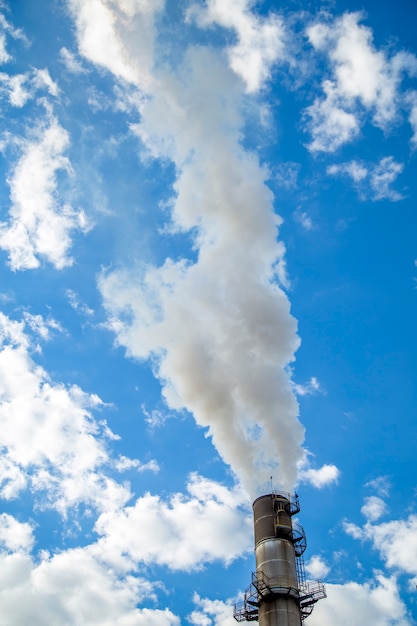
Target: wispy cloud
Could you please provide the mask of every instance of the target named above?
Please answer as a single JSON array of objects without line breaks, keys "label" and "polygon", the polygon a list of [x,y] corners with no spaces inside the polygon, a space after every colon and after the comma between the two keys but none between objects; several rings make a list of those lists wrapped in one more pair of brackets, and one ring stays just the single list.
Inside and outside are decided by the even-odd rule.
[{"label": "wispy cloud", "polygon": [[303,384],[294,384],[293,387],[296,394],[302,396],[311,395],[315,395],[319,393],[324,393],[323,389],[316,377],[312,377],[307,383]]},{"label": "wispy cloud", "polygon": [[73,230],[88,231],[89,225],[85,213],[81,210],[76,210],[68,204],[64,204],[58,199],[57,190],[58,186],[57,172],[71,173],[71,167],[65,152],[69,144],[69,134],[52,118],[46,127],[41,123],[34,139],[19,142],[22,149],[22,155],[13,170],[9,179],[11,202],[9,213],[9,221],[0,223],[0,247],[9,253],[9,266],[14,270],[25,270],[39,267],[41,260],[46,260],[59,269],[72,264],[72,259],[68,254],[71,243],[70,236]]},{"label": "wispy cloud", "polygon": [[355,160],[344,163],[331,165],[327,169],[328,175],[345,175],[351,178],[358,192],[363,199],[370,197],[373,201],[383,200],[398,201],[404,198],[402,194],[392,188],[392,185],[404,169],[404,165],[395,161],[394,156],[382,157],[379,162],[374,164]]},{"label": "wispy cloud", "polygon": [[80,60],[77,59],[76,55],[65,47],[62,47],[60,51],[60,56],[62,61],[69,72],[76,74],[83,74],[88,72],[83,66]]}]

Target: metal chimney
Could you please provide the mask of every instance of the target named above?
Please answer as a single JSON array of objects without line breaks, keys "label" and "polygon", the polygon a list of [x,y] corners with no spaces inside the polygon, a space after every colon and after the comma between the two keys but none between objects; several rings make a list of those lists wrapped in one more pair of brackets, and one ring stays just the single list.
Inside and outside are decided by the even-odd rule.
[{"label": "metal chimney", "polygon": [[235,605],[234,616],[237,622],[259,620],[259,626],[301,626],[303,621],[312,611],[315,603],[326,596],[324,585],[319,581],[306,581],[303,558],[302,556],[306,548],[306,540],[303,528],[291,519],[300,510],[298,496],[275,492],[257,498],[253,504],[255,540],[256,572],[252,573],[252,581],[245,593],[243,602]]}]

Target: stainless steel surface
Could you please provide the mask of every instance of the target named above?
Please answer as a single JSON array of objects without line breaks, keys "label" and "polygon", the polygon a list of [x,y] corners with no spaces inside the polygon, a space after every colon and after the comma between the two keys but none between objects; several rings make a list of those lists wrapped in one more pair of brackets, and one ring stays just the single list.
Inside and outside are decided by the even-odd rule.
[{"label": "stainless steel surface", "polygon": [[237,622],[248,621],[259,621],[259,626],[301,626],[304,619],[311,613],[316,602],[326,596],[324,585],[319,581],[306,581],[302,556],[306,548],[306,539],[303,527],[291,518],[300,511],[298,496],[276,492],[258,497],[253,503],[255,542],[256,572],[252,572],[252,581],[245,592],[243,600],[234,606],[234,617]]},{"label": "stainless steel surface", "polygon": [[279,494],[269,494],[256,499],[253,503],[255,538],[256,573],[258,584],[258,614],[259,626],[301,626],[301,617],[299,603],[299,594],[293,541],[291,511],[289,498]]},{"label": "stainless steel surface", "polygon": [[280,587],[287,586],[291,588],[298,589],[298,585],[295,561],[295,554],[293,545],[288,541],[281,539],[268,539],[259,543],[256,547],[255,555],[256,557],[256,569],[264,574],[269,580],[269,586],[278,586]]}]

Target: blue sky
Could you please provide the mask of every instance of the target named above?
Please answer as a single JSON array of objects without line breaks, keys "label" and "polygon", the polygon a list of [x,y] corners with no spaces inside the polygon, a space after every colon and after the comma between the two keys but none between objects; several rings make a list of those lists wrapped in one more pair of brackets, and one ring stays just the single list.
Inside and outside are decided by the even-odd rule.
[{"label": "blue sky", "polygon": [[232,604],[239,600],[254,570],[251,501],[271,488],[299,492],[308,545],[304,563],[309,577],[326,581],[327,594],[308,619],[310,626],[354,625],[411,626],[417,622],[417,503],[415,450],[417,225],[415,216],[417,124],[416,8],[413,2],[252,2],[245,0],[42,0],[0,3],[0,94],[2,101],[0,144],[0,433],[0,625],[233,626]]}]

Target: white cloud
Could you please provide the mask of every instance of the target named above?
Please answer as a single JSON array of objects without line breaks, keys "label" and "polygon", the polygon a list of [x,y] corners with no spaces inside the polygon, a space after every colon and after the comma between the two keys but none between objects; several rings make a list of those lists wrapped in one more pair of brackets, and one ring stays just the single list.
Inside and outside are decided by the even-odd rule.
[{"label": "white cloud", "polygon": [[43,341],[48,341],[51,337],[51,331],[55,331],[62,332],[63,330],[61,326],[57,321],[50,317],[46,319],[39,314],[35,315],[26,311],[22,314],[25,322],[26,328],[31,330],[35,334],[39,336]]},{"label": "white cloud", "polygon": [[52,80],[48,70],[44,68],[45,69],[33,69],[33,83],[35,88],[39,89],[46,88],[49,94],[55,97],[59,96],[59,88],[56,82]]},{"label": "white cloud", "polygon": [[76,311],[88,317],[94,316],[94,310],[89,307],[85,303],[80,302],[78,294],[71,289],[67,289],[66,296],[71,307]]},{"label": "white cloud", "polygon": [[238,489],[229,490],[215,482],[193,474],[187,487],[188,495],[174,494],[167,503],[158,496],[147,494],[137,499],[134,505],[116,511],[103,513],[96,522],[95,529],[102,536],[96,545],[98,553],[106,555],[106,559],[119,568],[128,567],[137,562],[166,566],[173,570],[192,570],[200,567],[205,563],[219,560],[228,563],[251,548],[252,524],[251,515],[240,508],[243,504],[247,505],[246,495]]},{"label": "white cloud", "polygon": [[7,95],[10,103],[14,106],[19,108],[23,107],[31,96],[30,90],[25,88],[28,82],[28,76],[25,74],[20,74],[12,76],[2,72],[0,74],[1,92]]},{"label": "white cloud", "polygon": [[6,48],[6,38],[4,33],[0,33],[0,62],[3,63],[7,62],[10,58],[10,56],[7,51]]},{"label": "white cloud", "polygon": [[317,99],[305,112],[311,117],[309,126],[313,139],[309,146],[311,151],[322,151],[333,152],[343,144],[357,137],[365,113],[370,113],[373,124],[384,129],[394,122],[400,109],[406,103],[400,92],[400,85],[404,74],[415,76],[417,72],[417,58],[408,53],[400,52],[389,58],[384,52],[376,50],[373,41],[372,31],[359,23],[364,16],[360,13],[347,13],[330,23],[318,22],[307,28],[307,35],[314,48],[326,55],[330,66],[331,78],[323,81],[322,85],[325,97]]},{"label": "white cloud", "polygon": [[8,98],[11,105],[20,108],[24,106],[28,100],[32,98],[36,95],[38,90],[47,90],[49,94],[55,97],[59,95],[59,90],[58,86],[52,79],[49,74],[48,70],[44,69],[40,70],[35,68],[30,73],[10,75],[4,72],[0,73],[0,92],[4,93]]},{"label": "white cloud", "polygon": [[197,608],[187,617],[188,621],[196,626],[233,626],[237,623],[233,617],[233,605],[231,601],[225,602],[218,600],[213,600],[206,598],[201,598],[198,594],[194,594],[193,601]]},{"label": "white cloud", "polygon": [[404,197],[396,191],[391,189],[391,185],[402,171],[404,167],[402,163],[396,162],[392,156],[382,158],[371,174],[370,181],[370,186],[374,193],[374,200],[388,199],[394,201],[400,200]]},{"label": "white cloud", "polygon": [[409,108],[409,119],[413,132],[411,142],[414,149],[417,145],[417,91],[412,91],[407,94],[406,99],[407,104]]},{"label": "white cloud", "polygon": [[417,575],[417,515],[413,514],[404,520],[395,520],[388,522],[365,526],[366,537],[373,542],[374,546],[385,560],[388,567],[398,569],[408,574]]},{"label": "white cloud", "polygon": [[[0,25],[3,32],[8,34],[14,39],[22,41],[26,46],[29,46],[29,42],[21,28],[15,28],[6,18],[4,14],[0,14]],[[0,6],[1,10],[5,8],[5,4],[3,1]],[[9,60],[9,56],[6,60]]]},{"label": "white cloud", "polygon": [[347,521],[344,522],[344,529],[351,536],[362,541],[369,541],[379,553],[381,558],[385,561],[387,567],[408,575],[417,576],[417,514],[411,514],[405,519],[377,523],[381,516],[386,513],[387,509],[385,502],[376,495],[365,499],[365,503],[361,510],[367,518],[366,523],[361,527]]},{"label": "white cloud", "polygon": [[149,412],[143,403],[141,407],[145,420],[148,425],[150,429],[155,429],[155,428],[163,426],[166,420],[174,416],[168,412],[159,410],[160,409],[155,409]]},{"label": "white cloud", "polygon": [[326,583],[327,598],[317,603],[312,614],[308,619],[309,626],[347,626],[358,626],[362,624],[376,624],[380,626],[411,626],[413,622],[411,617],[407,617],[407,609],[400,597],[397,582],[395,576],[389,577],[384,576],[380,573],[376,573],[374,580],[361,584],[354,582],[349,582],[342,584],[332,584]]},{"label": "white cloud", "polygon": [[315,487],[320,489],[332,483],[337,482],[340,474],[340,470],[334,465],[325,464],[321,468],[317,469],[310,468],[308,469],[301,469],[299,473],[299,477],[301,481],[309,483]]},{"label": "white cloud", "polygon": [[373,201],[384,200],[397,201],[403,199],[402,195],[391,187],[400,173],[404,170],[404,165],[395,161],[392,156],[381,158],[379,162],[374,164],[360,162],[356,160],[339,164],[335,164],[328,167],[326,171],[330,175],[346,175],[350,177],[362,198],[370,197]]},{"label": "white cloud", "polygon": [[[0,63],[6,63],[12,59],[11,55],[7,52],[6,47],[6,35],[8,35],[15,39],[20,39],[27,45],[27,40],[21,29],[17,29],[13,27],[11,23],[6,19],[5,15],[0,14],[0,30],[1,28],[0,37]],[[0,5],[0,10],[5,9],[4,3],[2,1]]]},{"label": "white cloud", "polygon": [[29,523],[23,522],[25,523],[20,522],[8,514],[2,513],[0,516],[0,546],[8,551],[27,551],[32,549],[34,541],[33,534],[33,528]]},{"label": "white cloud", "polygon": [[103,510],[123,504],[130,495],[127,488],[114,482],[103,473],[102,466],[108,461],[107,442],[109,438],[108,428],[96,422],[90,411],[100,408],[101,402],[97,396],[87,394],[75,386],[67,388],[50,380],[46,372],[32,360],[30,353],[31,345],[22,323],[13,321],[0,313],[0,428],[2,432],[2,457],[0,465],[0,493],[3,498],[9,499],[16,498],[21,490],[27,487],[39,495],[39,503],[43,506],[51,506],[64,513],[70,507],[76,506],[82,501]]},{"label": "white cloud", "polygon": [[73,53],[65,47],[62,47],[60,51],[60,56],[65,66],[71,73],[75,74],[79,74],[86,73],[86,70],[78,60],[74,53]]},{"label": "white cloud", "polygon": [[369,170],[364,165],[364,164],[353,159],[352,161],[340,164],[336,164],[332,165],[327,168],[327,173],[331,175],[346,174],[351,177],[356,184],[366,178],[369,174]]},{"label": "white cloud", "polygon": [[315,226],[312,219],[308,214],[306,211],[302,211],[298,209],[293,214],[295,221],[299,223],[305,230],[310,231],[315,229]]},{"label": "white cloud", "polygon": [[55,624],[62,626],[77,626],[84,624],[95,626],[179,626],[179,618],[168,610],[137,608],[137,603],[155,599],[155,586],[143,579],[132,575],[121,577],[99,558],[94,557],[88,547],[64,551],[51,557],[44,555],[40,562],[35,563],[29,556],[17,553],[11,554],[0,554],[0,610],[2,622],[15,626]]},{"label": "white cloud", "polygon": [[294,189],[297,187],[297,183],[300,170],[300,163],[291,162],[286,162],[278,163],[273,169],[273,175],[272,177],[278,186],[288,189]]},{"label": "white cloud", "polygon": [[143,0],[139,3],[135,0],[67,0],[76,25],[79,50],[82,55],[91,62],[112,72],[116,77],[143,89],[148,90],[152,81],[154,34],[154,22],[158,13],[164,6],[164,0]]},{"label": "white cloud", "polygon": [[283,19],[272,12],[266,17],[255,16],[250,10],[253,5],[252,0],[208,0],[204,8],[199,5],[193,5],[187,12],[188,19],[195,18],[200,27],[205,27],[215,24],[235,31],[238,42],[227,49],[229,63],[234,72],[242,78],[245,83],[247,92],[252,93],[258,91],[270,77],[272,68],[274,64],[286,58],[288,45]]},{"label": "white cloud", "polygon": [[309,575],[314,579],[324,579],[330,571],[329,567],[322,557],[318,555],[313,555],[305,565],[306,570]]},{"label": "white cloud", "polygon": [[136,469],[138,472],[151,471],[155,473],[159,472],[160,468],[156,460],[153,459],[145,463],[141,463],[138,459],[132,459],[124,456],[120,456],[114,463],[114,465],[117,471],[121,472],[132,469]]},{"label": "white cloud", "polygon": [[359,540],[363,540],[365,538],[365,534],[363,529],[357,525],[347,520],[344,520],[342,525],[345,532],[349,535],[355,539]]},{"label": "white cloud", "polygon": [[88,230],[88,224],[84,212],[74,210],[71,206],[59,203],[57,197],[57,173],[63,171],[70,172],[70,164],[64,153],[69,143],[68,133],[54,120],[45,128],[39,129],[39,136],[33,140],[23,143],[23,154],[15,167],[9,180],[12,204],[9,213],[9,223],[3,222],[0,226],[0,247],[9,253],[9,264],[13,270],[24,270],[38,267],[41,259],[45,259],[59,269],[72,264],[72,259],[67,255],[71,244],[70,233],[74,230]]},{"label": "white cloud", "polygon": [[391,491],[391,482],[387,476],[382,475],[375,478],[365,483],[365,487],[371,488],[381,497],[388,497]]},{"label": "white cloud", "polygon": [[329,81],[323,82],[323,89],[326,95],[324,100],[316,99],[314,103],[306,109],[305,114],[312,119],[308,125],[313,138],[308,147],[313,152],[334,152],[342,145],[347,142],[351,141],[359,135],[360,127],[357,117],[351,112],[345,109],[340,105],[338,95],[333,84]]},{"label": "white cloud", "polygon": [[366,518],[371,522],[375,522],[387,511],[387,507],[385,502],[380,498],[376,496],[371,496],[366,498],[365,499],[365,503],[361,509],[361,511]]},{"label": "white cloud", "polygon": [[314,395],[319,393],[323,393],[322,387],[316,377],[312,377],[306,384],[294,384],[293,387],[296,394],[301,396]]}]

